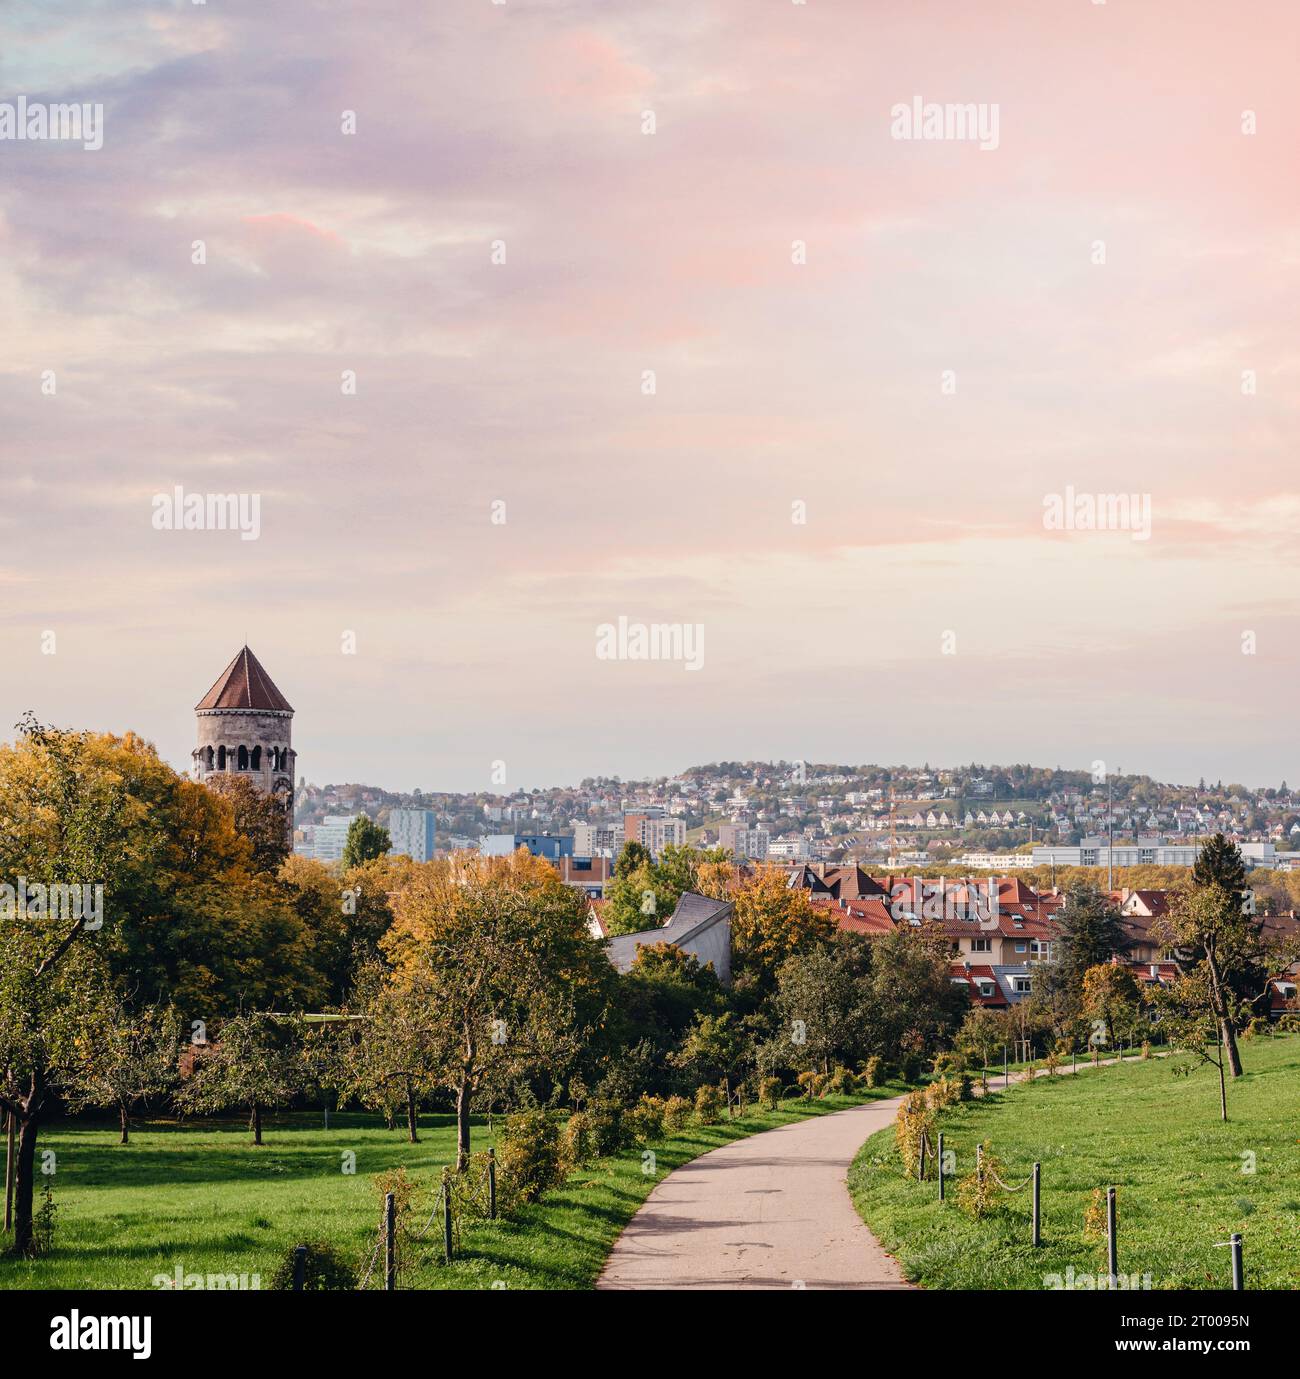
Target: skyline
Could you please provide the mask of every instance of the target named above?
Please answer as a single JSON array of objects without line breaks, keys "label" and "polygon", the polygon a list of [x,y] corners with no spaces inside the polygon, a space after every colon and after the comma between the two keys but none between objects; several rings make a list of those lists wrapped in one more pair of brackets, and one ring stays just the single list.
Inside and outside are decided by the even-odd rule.
[{"label": "skyline", "polygon": [[[1231,17],[1209,2],[1044,6],[1017,0],[978,14],[928,0],[902,7],[722,3],[699,10],[562,0],[412,13],[394,0],[351,12],[320,5],[193,4],[13,4],[0,64],[8,99],[102,103],[102,147],[0,141],[0,295],[9,327],[0,341],[0,573],[4,735],[27,707],[56,724],[142,733],[182,770],[194,745],[192,705],[246,641],[290,698],[305,777],[430,790],[492,789],[492,762],[507,762],[505,791],[599,775],[647,778],[718,759],[1107,762],[1166,781],[1300,779],[1300,751],[1287,731],[1297,680],[1295,394],[1300,96],[1291,77],[1300,13],[1276,0]],[[701,664],[601,658],[598,629],[626,619],[704,628]],[[153,500],[176,491],[257,497],[258,533],[158,529]],[[996,143],[896,137],[891,110],[925,100],[996,106]],[[1077,498],[1131,496],[1149,524],[1096,532],[1066,520]]]}]

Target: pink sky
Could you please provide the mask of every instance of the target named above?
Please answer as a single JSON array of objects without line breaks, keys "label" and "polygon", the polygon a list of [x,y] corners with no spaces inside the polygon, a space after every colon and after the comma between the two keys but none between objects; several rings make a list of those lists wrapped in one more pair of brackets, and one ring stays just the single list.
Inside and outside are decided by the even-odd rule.
[{"label": "pink sky", "polygon": [[[2,724],[31,707],[48,722],[145,733],[178,766],[188,766],[195,702],[246,640],[296,708],[295,741],[306,777],[430,789],[489,789],[492,762],[505,760],[509,786],[673,772],[694,761],[751,757],[847,761],[1027,761],[1267,783],[1300,778],[1291,724],[1300,664],[1296,637],[1298,192],[1300,14],[1290,0],[1229,6],[1204,0],[889,0],[717,0],[705,6],[642,0],[491,0],[60,4],[42,0],[0,13],[0,100],[102,102],[104,149],[0,141],[0,620]],[[704,667],[597,660],[595,627],[619,619],[704,625]],[[151,497],[184,489],[261,495],[261,537],[153,529]],[[894,140],[889,110],[916,97],[999,107],[999,146]],[[1074,492],[1150,494],[1152,534],[1044,530],[1044,496]]]}]

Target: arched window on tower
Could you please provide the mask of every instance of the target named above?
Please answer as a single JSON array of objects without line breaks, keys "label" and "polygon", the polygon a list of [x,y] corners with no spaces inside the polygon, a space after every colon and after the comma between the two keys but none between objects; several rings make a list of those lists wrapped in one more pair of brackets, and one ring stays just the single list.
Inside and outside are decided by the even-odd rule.
[{"label": "arched window on tower", "polygon": [[249,762],[248,759],[248,750],[246,746],[240,745],[238,749],[237,766],[237,770],[247,770]]},{"label": "arched window on tower", "polygon": [[205,751],[204,756],[204,760],[205,766],[208,771],[212,770],[214,766],[214,750],[212,746],[208,746]]},{"label": "arched window on tower", "polygon": [[217,750],[217,769],[224,772],[227,768],[227,754],[225,745],[220,745]]},{"label": "arched window on tower", "polygon": [[252,770],[257,771],[261,769],[261,762],[262,750],[260,744],[252,749],[251,760],[251,766]]}]

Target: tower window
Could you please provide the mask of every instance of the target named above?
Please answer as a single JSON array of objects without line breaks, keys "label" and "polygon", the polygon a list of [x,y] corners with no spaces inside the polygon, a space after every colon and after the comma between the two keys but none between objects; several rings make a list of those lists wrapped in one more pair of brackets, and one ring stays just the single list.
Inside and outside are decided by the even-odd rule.
[{"label": "tower window", "polygon": [[238,749],[237,769],[242,770],[247,770],[249,762],[248,757],[248,751],[246,746],[240,745]]},{"label": "tower window", "polygon": [[262,750],[260,745],[253,748],[251,756],[251,766],[254,771],[260,770]]},{"label": "tower window", "polygon": [[227,767],[227,754],[225,746],[223,745],[217,749],[217,769],[221,771],[225,771]]}]

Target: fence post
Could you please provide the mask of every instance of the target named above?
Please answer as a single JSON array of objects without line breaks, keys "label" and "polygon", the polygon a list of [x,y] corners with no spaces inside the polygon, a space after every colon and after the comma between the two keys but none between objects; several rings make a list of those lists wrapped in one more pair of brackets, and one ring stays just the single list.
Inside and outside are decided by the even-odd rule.
[{"label": "fence post", "polygon": [[1232,1269],[1232,1291],[1244,1291],[1244,1277],[1242,1243],[1242,1236],[1238,1233],[1233,1233],[1230,1238]]},{"label": "fence post", "polygon": [[442,1193],[444,1248],[445,1262],[450,1263],[453,1257],[453,1229],[451,1195],[451,1183],[448,1169],[444,1168],[443,1172]]},{"label": "fence post", "polygon": [[294,1252],[293,1281],[293,1291],[303,1291],[305,1284],[306,1248],[304,1245],[297,1245]]},{"label": "fence post", "polygon": [[1116,1189],[1110,1185],[1107,1189],[1107,1232],[1109,1283],[1112,1291],[1116,1289],[1118,1284],[1116,1201]]},{"label": "fence post", "polygon": [[385,1194],[385,1291],[394,1291],[396,1286],[396,1252],[395,1229],[396,1219],[395,1196],[392,1192]]},{"label": "fence post", "polygon": [[1004,1045],[1003,1053],[1004,1075],[1004,1088],[1009,1086],[1009,1078],[1007,1052],[1006,1046]]},{"label": "fence post", "polygon": [[1040,1201],[1041,1167],[1040,1162],[1033,1163],[1032,1182],[1032,1245],[1038,1248],[1041,1244],[1041,1214]]},{"label": "fence post", "polygon": [[941,1203],[945,1200],[944,1146],[944,1135],[942,1131],[938,1135],[938,1198]]},{"label": "fence post", "polygon": [[488,1184],[489,1206],[489,1219],[496,1219],[497,1211],[496,1161],[494,1147],[488,1147]]},{"label": "fence post", "polygon": [[1072,1043],[1072,1073],[1077,1073],[1077,1046]]},{"label": "fence post", "polygon": [[925,1182],[926,1153],[927,1139],[924,1129],[920,1139],[919,1151],[918,1172],[918,1182]]}]

